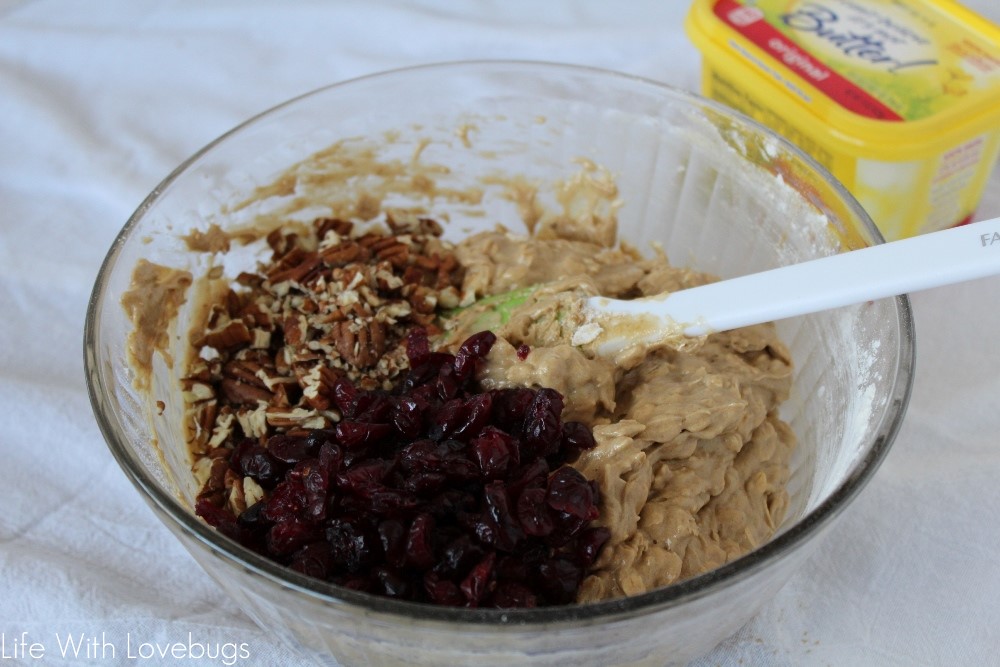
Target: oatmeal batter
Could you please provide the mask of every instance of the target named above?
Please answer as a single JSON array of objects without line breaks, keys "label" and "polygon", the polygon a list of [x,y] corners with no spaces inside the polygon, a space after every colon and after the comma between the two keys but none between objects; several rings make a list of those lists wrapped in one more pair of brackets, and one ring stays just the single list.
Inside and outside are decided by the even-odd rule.
[{"label": "oatmeal batter", "polygon": [[[602,486],[600,523],[608,527],[612,535],[581,589],[578,600],[585,602],[637,594],[711,570],[759,546],[772,536],[788,508],[789,461],[796,439],[777,415],[778,405],[788,397],[793,368],[787,351],[769,324],[711,335],[690,349],[662,348],[617,365],[571,343],[573,318],[564,316],[576,297],[595,295],[624,298],[654,295],[706,283],[711,277],[668,265],[663,256],[645,259],[630,251],[581,240],[517,237],[502,230],[471,236],[455,252],[467,269],[464,289],[481,296],[537,285],[505,318],[480,380],[485,389],[541,385],[559,390],[566,398],[565,418],[583,421],[593,427],[597,448],[583,453],[573,466]],[[481,323],[482,314],[473,307],[459,314],[452,324],[457,341]],[[526,357],[517,353],[523,344],[531,350]]]}]

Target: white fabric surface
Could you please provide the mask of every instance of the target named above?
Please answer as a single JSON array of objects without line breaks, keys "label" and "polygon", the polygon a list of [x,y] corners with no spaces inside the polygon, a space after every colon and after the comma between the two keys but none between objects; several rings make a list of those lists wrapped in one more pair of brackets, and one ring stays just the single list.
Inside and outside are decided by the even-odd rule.
[{"label": "white fabric surface", "polygon": [[[108,452],[92,417],[82,371],[82,323],[93,279],[113,237],[146,194],[184,158],[231,126],[289,97],[353,76],[411,64],[470,58],[543,59],[613,68],[696,89],[701,58],[680,28],[689,3],[678,0],[607,2],[568,0],[397,1],[133,0],[0,0],[0,395],[6,406],[0,419],[0,627],[5,644],[0,664],[136,664],[126,656],[126,643],[245,643],[253,665],[295,664],[290,656],[227,600],[147,508]],[[906,423],[884,465],[815,557],[748,626],[697,664],[702,665],[997,665],[1000,642],[1000,345],[999,277],[914,295],[918,354],[916,382]],[[99,640],[76,659],[61,659],[58,641],[82,635]],[[1000,216],[1000,174],[994,173],[979,217]],[[9,657],[23,638],[44,645],[44,659]],[[1000,22],[997,0],[967,3]],[[114,658],[101,648],[102,636],[118,649]]]}]

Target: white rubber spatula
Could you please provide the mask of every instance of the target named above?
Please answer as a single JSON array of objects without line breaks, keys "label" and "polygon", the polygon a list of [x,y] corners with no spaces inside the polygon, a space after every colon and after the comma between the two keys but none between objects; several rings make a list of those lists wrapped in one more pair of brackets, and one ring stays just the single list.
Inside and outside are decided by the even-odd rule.
[{"label": "white rubber spatula", "polygon": [[626,348],[661,345],[711,333],[791,317],[978,278],[1000,273],[1000,217],[985,221],[835,255],[663,295],[631,300],[591,297],[584,301],[585,322],[573,337],[576,344],[594,344],[596,353],[608,357]]}]

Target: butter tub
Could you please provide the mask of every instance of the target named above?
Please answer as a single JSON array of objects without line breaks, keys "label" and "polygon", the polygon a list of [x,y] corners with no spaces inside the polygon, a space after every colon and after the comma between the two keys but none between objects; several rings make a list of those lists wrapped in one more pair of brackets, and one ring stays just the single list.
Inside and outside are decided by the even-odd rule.
[{"label": "butter tub", "polygon": [[702,94],[739,110],[788,137],[825,166],[860,201],[889,241],[971,221],[1000,149],[1000,28],[957,3],[946,0],[696,0],[686,17],[686,32],[703,55]]}]

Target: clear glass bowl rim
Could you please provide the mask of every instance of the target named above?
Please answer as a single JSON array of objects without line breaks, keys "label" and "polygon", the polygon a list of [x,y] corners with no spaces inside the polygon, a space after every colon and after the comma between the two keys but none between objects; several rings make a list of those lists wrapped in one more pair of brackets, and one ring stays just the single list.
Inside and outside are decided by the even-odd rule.
[{"label": "clear glass bowl rim", "polygon": [[324,604],[354,606],[361,612],[455,625],[489,626],[518,628],[587,625],[643,615],[701,598],[742,580],[802,546],[825,525],[838,516],[869,481],[886,456],[900,428],[911,395],[915,362],[914,328],[911,308],[907,295],[893,297],[900,330],[899,348],[890,400],[867,453],[824,501],[779,535],[753,551],[707,573],[639,595],[595,603],[527,609],[466,609],[405,602],[351,590],[300,574],[252,552],[202,522],[145,472],[111,417],[104,413],[104,396],[110,395],[97,368],[98,319],[107,279],[127,238],[168,186],[215,147],[250,126],[305,99],[370,79],[407,76],[410,72],[479,70],[533,73],[568,74],[621,80],[656,89],[660,95],[688,104],[698,104],[770,135],[784,148],[824,177],[861,222],[874,244],[885,242],[879,230],[855,198],[812,157],[758,122],[729,107],[662,82],[635,75],[590,66],[531,60],[465,60],[424,64],[383,71],[326,85],[280,103],[242,122],[195,152],[156,186],[132,214],[112,244],[98,272],[88,305],[84,329],[84,366],[92,410],[113,457],[144,498],[188,536],[231,564],[282,588],[291,590]]}]

